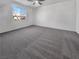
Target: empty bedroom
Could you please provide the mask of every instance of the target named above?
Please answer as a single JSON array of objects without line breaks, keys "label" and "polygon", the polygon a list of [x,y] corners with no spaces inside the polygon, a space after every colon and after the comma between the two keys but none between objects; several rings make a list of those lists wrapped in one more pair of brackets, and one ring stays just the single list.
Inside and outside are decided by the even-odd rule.
[{"label": "empty bedroom", "polygon": [[0,59],[79,59],[79,0],[0,0]]}]

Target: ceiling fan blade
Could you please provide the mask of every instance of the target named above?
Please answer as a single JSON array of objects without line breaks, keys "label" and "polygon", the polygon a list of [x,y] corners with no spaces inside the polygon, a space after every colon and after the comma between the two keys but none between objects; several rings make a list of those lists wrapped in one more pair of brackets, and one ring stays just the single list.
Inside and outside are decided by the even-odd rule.
[{"label": "ceiling fan blade", "polygon": [[30,1],[34,1],[32,0],[27,0]]},{"label": "ceiling fan blade", "polygon": [[30,1],[46,1],[44,0],[27,0]]},{"label": "ceiling fan blade", "polygon": [[44,4],[40,2],[39,2],[40,5]]},{"label": "ceiling fan blade", "polygon": [[37,0],[40,1],[46,1],[44,0]]}]

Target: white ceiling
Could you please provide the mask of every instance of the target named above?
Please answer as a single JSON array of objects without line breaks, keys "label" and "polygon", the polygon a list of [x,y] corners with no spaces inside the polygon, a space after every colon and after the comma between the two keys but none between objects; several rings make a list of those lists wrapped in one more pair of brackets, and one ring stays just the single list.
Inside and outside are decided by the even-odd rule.
[{"label": "white ceiling", "polygon": [[[60,2],[67,1],[69,0],[46,0],[42,2],[44,6],[45,5],[54,4]],[[31,2],[27,0],[16,0],[14,1],[18,1],[18,2],[28,6],[32,6],[32,2]]]},{"label": "white ceiling", "polygon": [[5,0],[7,1],[3,0],[0,0],[0,6],[6,4],[10,2],[10,0]]},{"label": "white ceiling", "polygon": [[43,5],[55,4],[56,3],[61,2],[68,1],[70,0],[45,0],[43,3]]},{"label": "white ceiling", "polygon": [[[46,0],[40,3],[44,3],[42,4],[45,5],[54,4],[60,2],[67,1],[69,0]],[[33,3],[27,0],[13,0],[14,2],[18,2],[27,6],[34,6],[31,4]],[[10,0],[5,0],[7,1],[1,0],[0,1],[0,5],[3,4],[4,4],[9,1],[12,1]]]}]

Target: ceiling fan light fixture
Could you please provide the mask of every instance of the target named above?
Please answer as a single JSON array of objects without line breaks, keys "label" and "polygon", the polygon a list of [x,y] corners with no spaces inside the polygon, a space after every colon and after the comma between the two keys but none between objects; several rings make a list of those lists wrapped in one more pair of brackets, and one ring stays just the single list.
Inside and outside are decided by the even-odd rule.
[{"label": "ceiling fan light fixture", "polygon": [[36,0],[37,1],[33,1],[33,5],[37,7],[39,7],[41,5],[40,1]]}]

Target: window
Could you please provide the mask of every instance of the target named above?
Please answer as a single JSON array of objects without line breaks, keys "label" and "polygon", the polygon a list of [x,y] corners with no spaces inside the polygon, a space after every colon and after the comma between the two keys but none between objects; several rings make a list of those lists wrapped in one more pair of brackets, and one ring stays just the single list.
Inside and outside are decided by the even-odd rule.
[{"label": "window", "polygon": [[26,16],[27,16],[27,12],[26,8],[25,8],[21,6],[19,6],[15,4],[13,4],[12,7],[12,11],[13,19],[18,20],[25,20]]}]

